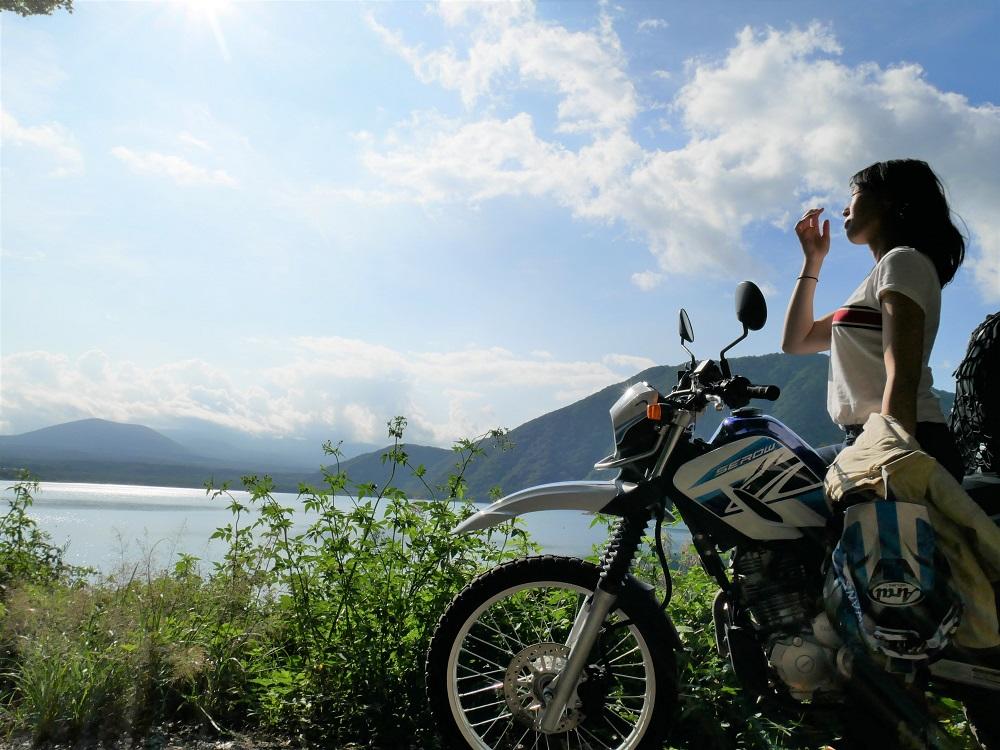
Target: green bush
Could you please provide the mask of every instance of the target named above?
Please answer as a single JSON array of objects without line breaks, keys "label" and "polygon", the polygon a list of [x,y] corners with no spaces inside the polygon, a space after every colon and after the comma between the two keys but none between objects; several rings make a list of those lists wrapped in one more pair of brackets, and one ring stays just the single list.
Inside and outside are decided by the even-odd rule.
[{"label": "green bush", "polygon": [[[322,487],[301,486],[299,498],[313,521],[305,532],[292,535],[294,509],[280,505],[274,498],[269,478],[246,477],[244,483],[251,496],[246,507],[226,492],[235,520],[216,535],[230,544],[226,559],[217,565],[216,576],[246,576],[275,594],[277,632],[267,648],[248,664],[257,716],[264,724],[290,728],[311,738],[342,742],[367,737],[374,746],[401,747],[415,741],[426,747],[431,741],[421,678],[422,660],[438,617],[452,597],[477,571],[529,551],[527,536],[511,523],[483,536],[453,536],[449,531],[474,510],[466,494],[464,474],[470,462],[484,453],[486,442],[505,448],[503,432],[494,432],[476,441],[461,441],[455,445],[456,467],[444,488],[425,487],[432,500],[411,501],[391,484],[397,470],[408,470],[422,478],[424,468],[412,466],[402,442],[405,421],[399,418],[389,424],[394,445],[382,458],[393,469],[387,486],[353,485],[340,469],[338,449],[326,446],[335,466],[324,469]],[[254,520],[241,528],[240,522],[251,507],[260,511]],[[347,508],[334,501],[349,497]]]},{"label": "green bush", "polygon": [[[170,570],[158,570],[149,559],[104,577],[71,567],[30,518],[32,482],[18,482],[0,528],[0,720],[7,730],[28,731],[38,742],[129,734],[139,740],[161,721],[180,721],[216,732],[260,728],[332,748],[354,743],[380,748],[436,747],[423,689],[423,660],[436,620],[456,593],[477,573],[535,549],[522,528],[511,523],[481,535],[454,536],[449,531],[475,509],[466,494],[465,470],[490,447],[503,451],[507,438],[499,431],[454,445],[456,468],[443,487],[425,487],[429,500],[411,501],[391,483],[399,470],[424,478],[424,468],[412,465],[402,441],[405,421],[398,418],[389,424],[393,445],[382,458],[392,471],[385,487],[353,484],[340,467],[338,448],[325,446],[332,460],[319,487],[301,486],[296,508],[279,503],[269,477],[244,477],[248,500],[224,487],[208,490],[229,508],[232,520],[213,535],[227,545],[223,560],[206,568],[196,558],[182,554]],[[806,748],[835,733],[832,727],[810,727],[792,715],[780,725],[770,720],[739,689],[731,670],[715,652],[711,613],[716,587],[691,554],[672,554],[673,597],[670,610],[686,649],[680,659],[681,707],[671,746],[706,748]],[[933,706],[952,735],[970,748],[958,706],[941,700]],[[664,585],[657,561],[647,543],[635,563],[638,577]],[[305,510],[308,528],[295,522]]]},{"label": "green bush", "polygon": [[12,581],[23,582],[46,582],[64,580],[78,580],[91,571],[65,563],[64,548],[53,545],[49,536],[41,530],[27,512],[33,502],[32,493],[37,490],[37,484],[27,472],[22,472],[15,484],[6,489],[14,494],[7,500],[8,510],[0,519],[0,602],[3,597],[3,593]]},{"label": "green bush", "polygon": [[[422,688],[422,660],[438,615],[474,573],[532,549],[524,530],[510,523],[484,536],[451,536],[450,530],[476,509],[466,496],[465,469],[491,445],[505,449],[505,433],[496,431],[455,445],[456,469],[442,488],[425,488],[433,500],[411,501],[392,486],[354,485],[340,468],[338,449],[326,446],[335,464],[325,470],[321,487],[301,487],[297,505],[310,521],[305,532],[292,532],[299,509],[280,504],[268,477],[244,477],[248,501],[224,487],[209,492],[227,503],[233,520],[213,535],[227,544],[223,560],[202,572],[199,560],[183,554],[171,570],[155,570],[149,560],[107,577],[82,579],[79,571],[69,568],[27,514],[33,486],[19,483],[0,532],[0,563],[9,589],[0,617],[0,643],[3,647],[4,713],[7,727],[29,730],[36,740],[61,740],[126,731],[140,738],[157,722],[180,719],[223,730],[262,726],[315,741],[342,743],[361,739],[380,747],[431,746],[433,741]],[[424,476],[423,467],[411,465],[402,440],[405,420],[389,423],[394,445],[382,458],[392,469]]]}]

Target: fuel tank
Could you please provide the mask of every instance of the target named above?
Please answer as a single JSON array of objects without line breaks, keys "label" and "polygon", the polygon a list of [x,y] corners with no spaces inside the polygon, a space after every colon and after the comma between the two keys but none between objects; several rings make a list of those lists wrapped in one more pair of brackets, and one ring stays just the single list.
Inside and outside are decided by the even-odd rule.
[{"label": "fuel tank", "polygon": [[825,526],[829,515],[823,492],[822,479],[827,468],[815,451],[790,429],[772,417],[760,414],[757,410],[744,409],[723,421],[709,444],[709,450],[681,466],[673,479],[677,490],[704,510],[707,517],[716,519],[744,537],[759,540],[797,539],[803,536],[802,529]]}]

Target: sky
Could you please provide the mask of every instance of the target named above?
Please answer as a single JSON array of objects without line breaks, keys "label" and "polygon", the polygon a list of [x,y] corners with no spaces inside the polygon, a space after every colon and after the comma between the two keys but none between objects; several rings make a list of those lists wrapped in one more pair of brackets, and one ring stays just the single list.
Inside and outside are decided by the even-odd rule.
[{"label": "sky", "polygon": [[817,289],[817,316],[837,308],[874,262],[868,248],[847,243],[839,221],[852,173],[878,159],[925,158],[943,180],[970,239],[965,266],[944,293],[941,326],[931,360],[936,386],[949,389],[973,328],[1000,304],[1000,3],[985,2],[509,2],[76,2],[73,14],[0,18],[0,356],[0,434],[14,434],[73,419],[96,417],[163,428],[209,425],[270,437],[384,443],[388,418],[407,415],[410,441],[442,445],[496,426],[513,427],[655,365],[684,361],[676,331],[679,307],[692,316],[698,356],[713,356],[741,332],[733,311],[733,289],[750,278],[766,292],[770,321],[730,353],[734,356],[778,352],[784,310],[802,258],[791,226],[806,207],[824,205],[833,225],[832,248]]}]

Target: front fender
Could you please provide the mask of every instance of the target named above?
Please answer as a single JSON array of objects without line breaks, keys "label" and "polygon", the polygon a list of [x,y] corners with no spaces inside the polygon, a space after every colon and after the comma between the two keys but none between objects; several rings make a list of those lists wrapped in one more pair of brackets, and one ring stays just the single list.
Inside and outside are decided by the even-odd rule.
[{"label": "front fender", "polygon": [[637,484],[615,480],[611,481],[593,481],[561,482],[531,487],[504,497],[466,519],[453,530],[455,534],[481,530],[495,526],[529,512],[549,510],[575,510],[592,514],[599,512],[618,496],[633,491]]}]

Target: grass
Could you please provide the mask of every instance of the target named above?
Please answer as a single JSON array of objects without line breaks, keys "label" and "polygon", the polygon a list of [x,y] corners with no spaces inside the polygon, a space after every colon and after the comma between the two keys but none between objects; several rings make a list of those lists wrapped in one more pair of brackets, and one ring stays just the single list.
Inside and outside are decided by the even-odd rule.
[{"label": "grass", "polygon": [[[449,531],[474,509],[466,495],[464,471],[485,450],[506,448],[503,432],[455,445],[455,471],[443,487],[425,488],[434,499],[415,503],[391,486],[354,485],[340,469],[338,449],[326,446],[332,462],[320,487],[301,486],[299,500],[315,522],[302,533],[293,532],[294,509],[278,503],[268,477],[244,477],[250,500],[242,500],[225,486],[208,490],[231,511],[231,522],[214,533],[228,548],[222,561],[209,565],[183,554],[169,567],[158,566],[151,549],[142,561],[105,576],[70,566],[30,518],[32,482],[19,482],[0,525],[0,729],[28,734],[36,743],[149,737],[158,725],[176,724],[220,734],[261,730],[302,742],[332,747],[433,748],[437,743],[423,692],[423,660],[437,617],[473,574],[534,549],[521,527],[509,523],[485,535],[452,536]],[[779,725],[743,697],[728,666],[716,656],[710,622],[715,585],[694,561],[682,559],[674,578],[672,611],[687,649],[681,661],[681,713],[673,741],[677,747],[817,748],[809,727],[793,719]],[[402,441],[404,420],[389,424],[394,444],[382,460],[422,479],[424,467],[412,466]],[[940,703],[936,707],[959,746],[971,747],[957,705]],[[649,552],[638,563],[648,580],[658,577]],[[351,497],[349,508],[336,507],[334,497]]]}]

